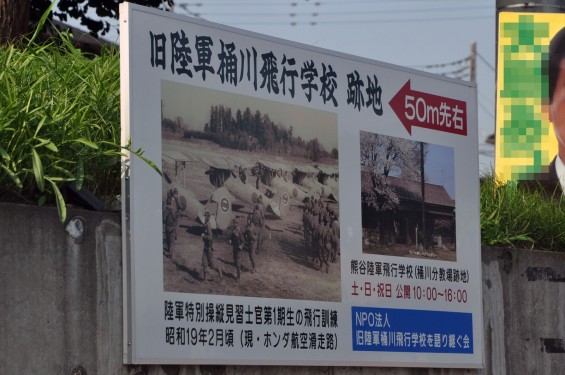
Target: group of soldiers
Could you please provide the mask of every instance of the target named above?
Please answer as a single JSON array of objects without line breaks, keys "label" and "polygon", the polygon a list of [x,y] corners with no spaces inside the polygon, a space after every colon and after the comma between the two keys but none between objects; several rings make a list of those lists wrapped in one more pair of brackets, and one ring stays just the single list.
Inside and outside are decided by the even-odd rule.
[{"label": "group of soldiers", "polygon": [[[228,243],[231,244],[236,276],[236,281],[239,281],[241,274],[241,251],[245,252],[248,256],[251,264],[251,273],[255,273],[256,267],[255,257],[262,248],[265,236],[265,215],[266,209],[263,201],[263,197],[259,194],[252,213],[247,216],[246,225],[245,229],[242,233],[237,219],[233,219],[230,229],[231,233]],[[163,225],[164,253],[166,257],[172,257],[174,248],[174,242],[177,237],[179,219],[182,211],[177,188],[172,188],[168,191],[163,210]],[[218,263],[214,254],[214,236],[210,219],[210,213],[206,212],[204,216],[204,222],[201,236],[203,243],[202,268],[202,279],[206,280],[209,268],[217,271],[219,276],[223,277],[223,271]]]},{"label": "group of soldiers", "polygon": [[[264,240],[265,226],[265,208],[262,197],[263,196],[259,196],[255,205],[252,213],[247,216],[245,229],[242,233],[237,219],[233,219],[230,229],[231,233],[228,242],[231,246],[236,276],[235,277],[236,282],[239,282],[242,270],[241,263],[242,251],[248,256],[251,267],[250,273],[255,273],[256,269],[256,256],[258,252],[262,250]],[[213,235],[210,220],[210,215],[207,211],[205,215],[204,231],[202,236],[204,247],[202,260],[203,280],[206,280],[208,268],[216,270],[221,278],[223,275],[223,271],[217,263],[214,255],[213,240]]]},{"label": "group of soldiers", "polygon": [[[322,198],[310,197],[305,200],[303,211],[303,231],[305,246],[310,250],[308,257],[319,269],[329,273],[330,263],[335,263],[340,255],[339,240],[340,233],[338,215]],[[248,257],[251,268],[250,272],[255,273],[257,267],[256,256],[262,250],[266,231],[265,214],[266,210],[263,201],[263,197],[259,195],[252,212],[247,216],[244,230],[241,229],[237,219],[233,219],[230,229],[228,242],[232,249],[233,261],[235,269],[235,280],[239,281],[241,276],[242,268],[241,264],[242,252]],[[180,214],[180,204],[177,188],[168,191],[163,214],[164,248],[165,256],[172,257],[174,244],[177,234],[178,223]],[[224,272],[218,263],[214,251],[214,236],[210,219],[210,213],[206,212],[201,236],[203,243],[202,268],[202,279],[206,280],[209,269],[215,270],[219,276],[223,278]]]},{"label": "group of soldiers", "polygon": [[339,255],[340,255],[339,240],[340,233],[338,217],[337,213],[326,203],[320,198],[310,197],[306,201],[303,210],[303,218],[304,240],[307,248],[310,249],[309,257],[321,270],[325,268],[325,272],[329,274],[329,264],[336,262]]}]

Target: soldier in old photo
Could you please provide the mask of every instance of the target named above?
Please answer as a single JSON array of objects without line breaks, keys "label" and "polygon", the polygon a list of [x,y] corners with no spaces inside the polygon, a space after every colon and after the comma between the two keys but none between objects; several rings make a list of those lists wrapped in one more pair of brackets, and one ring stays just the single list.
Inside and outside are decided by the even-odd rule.
[{"label": "soldier in old photo", "polygon": [[163,213],[163,225],[165,248],[165,255],[171,258],[173,250],[174,234],[176,223],[176,216],[173,210],[172,203],[172,198],[168,197],[166,200],[166,204]]},{"label": "soldier in old photo", "polygon": [[216,261],[216,258],[214,254],[213,240],[213,236],[212,229],[210,221],[210,213],[206,211],[205,216],[204,231],[202,234],[203,245],[202,268],[203,272],[202,277],[204,281],[206,281],[208,268],[213,269],[217,271],[220,278],[222,277],[223,273]]},{"label": "soldier in old photo", "polygon": [[252,214],[252,220],[257,230],[258,235],[257,240],[257,253],[263,250],[262,246],[264,241],[265,231],[265,212],[266,210],[263,201],[262,195],[259,195]]},{"label": "soldier in old photo", "polygon": [[255,257],[257,245],[257,229],[256,229],[251,216],[247,217],[247,225],[244,233],[245,249],[248,254],[251,265],[251,273],[255,273],[256,268]]},{"label": "soldier in old photo", "polygon": [[244,240],[243,235],[240,230],[239,225],[236,219],[233,219],[232,226],[232,231],[229,242],[231,244],[232,248],[234,263],[236,270],[236,281],[240,281],[241,271],[241,252],[243,248]]}]

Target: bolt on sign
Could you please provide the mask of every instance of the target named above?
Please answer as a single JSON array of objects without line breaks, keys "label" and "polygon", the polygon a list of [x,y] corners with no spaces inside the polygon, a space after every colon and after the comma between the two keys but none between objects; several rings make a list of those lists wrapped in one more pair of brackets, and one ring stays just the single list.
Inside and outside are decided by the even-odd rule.
[{"label": "bolt on sign", "polygon": [[158,167],[161,175],[140,157],[124,154],[123,227],[125,274],[125,328],[124,358],[127,363],[453,367],[482,368],[483,362],[476,88],[475,84],[287,41],[126,3],[121,4],[121,63],[122,139]]}]

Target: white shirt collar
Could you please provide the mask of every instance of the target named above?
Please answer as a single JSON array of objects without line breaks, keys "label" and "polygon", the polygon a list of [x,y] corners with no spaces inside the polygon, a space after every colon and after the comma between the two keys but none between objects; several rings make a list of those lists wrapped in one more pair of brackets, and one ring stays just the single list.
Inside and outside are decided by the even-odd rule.
[{"label": "white shirt collar", "polygon": [[559,180],[560,185],[562,189],[563,194],[565,195],[565,165],[559,156],[558,154],[555,161],[555,163],[556,173]]}]

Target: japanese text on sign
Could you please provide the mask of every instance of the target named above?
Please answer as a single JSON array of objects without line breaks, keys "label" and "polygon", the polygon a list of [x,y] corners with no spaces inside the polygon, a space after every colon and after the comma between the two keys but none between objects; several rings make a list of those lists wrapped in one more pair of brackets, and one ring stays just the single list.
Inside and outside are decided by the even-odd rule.
[{"label": "japanese text on sign", "polygon": [[[196,35],[190,40],[183,29],[169,34],[149,32],[150,50],[150,63],[153,68],[165,70],[169,68],[172,74],[205,81],[214,77],[224,84],[236,86],[243,81],[251,83],[255,91],[262,90],[279,95],[295,97],[297,86],[301,89],[303,94],[310,103],[316,95],[326,105],[337,107],[339,104],[335,94],[339,87],[337,74],[331,64],[322,63],[318,64],[312,60],[298,62],[294,57],[285,55],[278,56],[271,51],[259,54],[255,47],[238,49],[234,42],[227,42],[222,39],[215,41],[210,36]],[[382,89],[376,75],[367,75],[365,80],[356,69],[346,75],[345,89],[346,93],[346,104],[358,111],[369,109],[379,116],[383,116]]]},{"label": "japanese text on sign", "polygon": [[[320,332],[315,330],[324,329],[333,330],[338,327],[338,316],[337,311],[317,308],[294,309],[287,306],[254,306],[238,304],[164,300],[164,321],[169,322],[178,322],[180,326],[166,325],[165,330],[165,342],[170,345],[192,345],[234,347],[238,340],[241,347],[251,348],[255,345],[266,347],[305,350],[337,350],[337,334],[333,332]],[[205,325],[210,323],[217,323],[229,325],[242,325],[243,329],[225,328],[216,328],[202,327],[197,325]],[[260,327],[272,327],[272,330],[259,333],[249,328],[254,326],[257,330]],[[294,327],[290,330],[281,332],[279,327]]]},{"label": "japanese text on sign", "polygon": [[382,262],[377,262],[353,259],[351,262],[351,275],[357,275],[382,276],[392,278],[399,278],[421,280],[440,281],[444,281],[452,283],[469,283],[469,271],[464,269],[448,268],[433,266],[413,265],[409,264]]},{"label": "japanese text on sign", "polygon": [[449,353],[460,353],[469,354],[473,353],[472,314],[452,312],[373,308],[359,307],[353,306],[352,311],[352,320],[353,350],[358,351],[416,352]]}]

